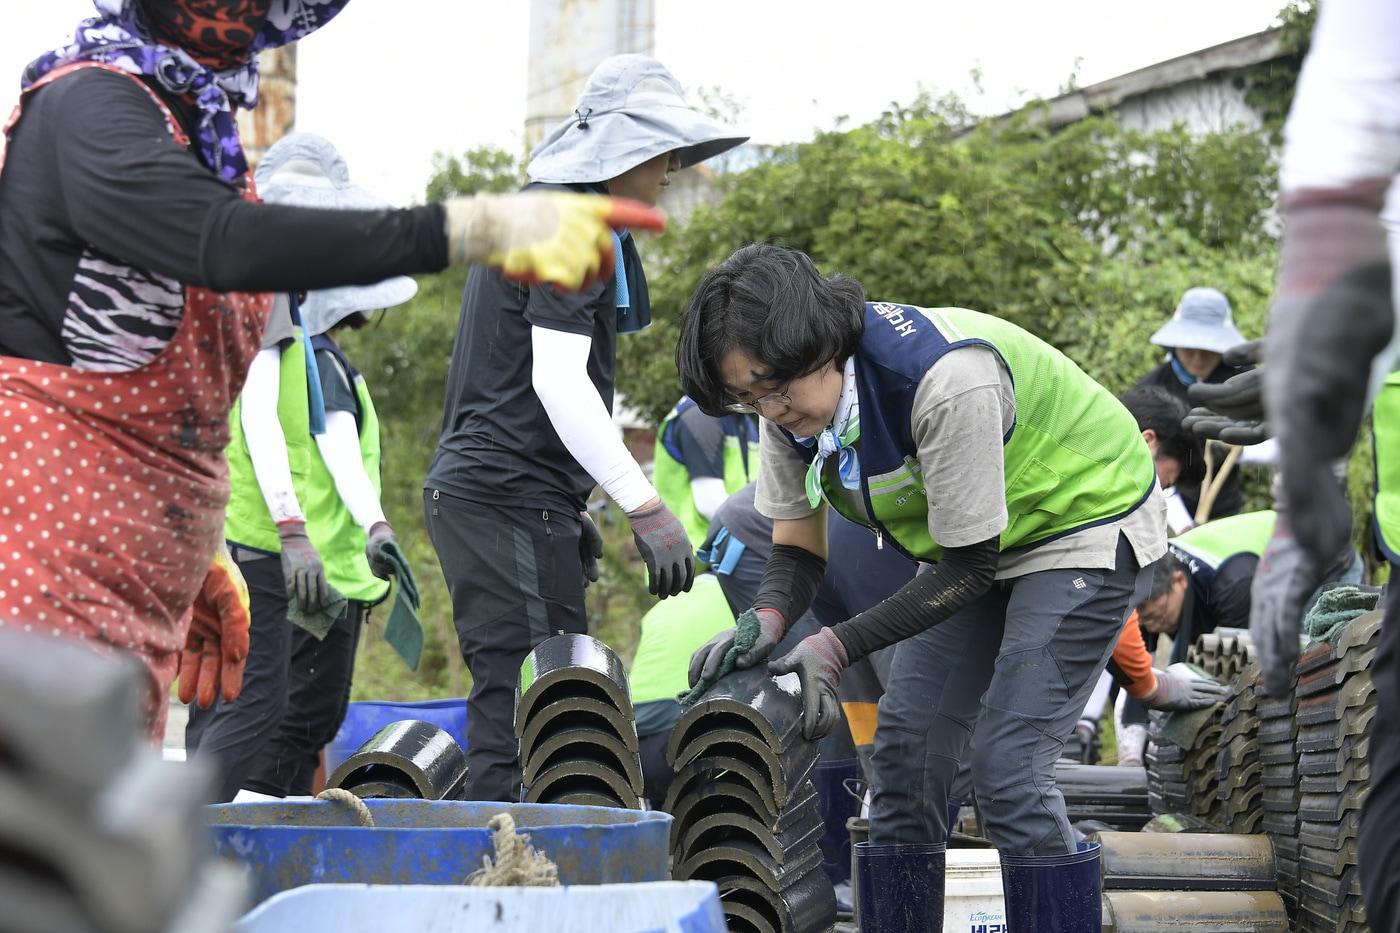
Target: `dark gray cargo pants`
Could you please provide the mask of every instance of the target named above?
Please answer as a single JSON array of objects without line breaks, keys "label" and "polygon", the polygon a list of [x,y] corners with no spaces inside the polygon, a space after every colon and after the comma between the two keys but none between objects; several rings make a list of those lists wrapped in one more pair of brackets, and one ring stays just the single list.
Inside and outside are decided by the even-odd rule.
[{"label": "dark gray cargo pants", "polygon": [[1151,573],[1139,567],[1127,539],[1120,536],[1115,571],[1048,570],[996,584],[992,591],[945,622],[897,645],[886,693],[880,701],[874,754],[875,790],[871,816],[871,841],[876,844],[944,842],[948,792],[971,738],[973,783],[988,836],[1002,852],[1023,855],[1065,854],[1077,848],[1061,795],[1054,785],[1054,764],[1110,655],[1130,609],[1146,596]]}]

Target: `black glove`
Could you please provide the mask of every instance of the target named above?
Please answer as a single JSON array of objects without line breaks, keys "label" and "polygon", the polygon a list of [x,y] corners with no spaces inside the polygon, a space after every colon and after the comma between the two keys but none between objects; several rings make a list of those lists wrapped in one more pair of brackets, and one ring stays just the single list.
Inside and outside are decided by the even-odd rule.
[{"label": "black glove", "polygon": [[648,569],[649,592],[663,599],[690,589],[694,576],[694,556],[691,543],[685,528],[665,504],[658,501],[656,505],[638,510],[628,514],[637,547]]},{"label": "black glove", "polygon": [[1183,421],[1184,425],[1199,436],[1245,446],[1263,442],[1272,435],[1266,420],[1263,405],[1263,389],[1264,373],[1261,365],[1264,341],[1260,339],[1235,346],[1224,354],[1225,364],[1238,367],[1248,365],[1256,367],[1217,384],[1198,382],[1187,388],[1188,397],[1196,406]]},{"label": "black glove", "polygon": [[581,529],[579,548],[585,590],[589,584],[599,580],[599,560],[603,554],[603,539],[596,525],[589,514],[585,511],[580,513]]},{"label": "black glove", "polygon": [[815,634],[804,639],[787,655],[768,664],[768,671],[776,676],[796,671],[800,679],[803,704],[803,736],[809,740],[820,739],[829,733],[842,716],[837,690],[840,674],[848,664],[846,649],[830,628],[824,627]]}]

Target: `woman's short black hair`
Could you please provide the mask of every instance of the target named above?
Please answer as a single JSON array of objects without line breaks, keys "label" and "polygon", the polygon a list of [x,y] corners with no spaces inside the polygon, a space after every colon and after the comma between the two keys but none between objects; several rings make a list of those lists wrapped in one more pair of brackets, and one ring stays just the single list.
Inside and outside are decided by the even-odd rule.
[{"label": "woman's short black hair", "polygon": [[744,246],[704,276],[691,297],[681,322],[676,361],[682,387],[704,412],[723,415],[727,395],[719,361],[731,350],[739,349],[772,368],[772,381],[784,383],[816,371],[834,360],[841,365],[856,351],[864,326],[864,288],[854,279],[840,275],[823,276],[808,255],[798,250],[769,244]]},{"label": "woman's short black hair", "polygon": [[1181,423],[1190,410],[1187,403],[1164,389],[1154,386],[1139,386],[1120,396],[1120,401],[1134,417],[1140,430],[1152,430],[1156,436],[1160,454],[1177,460],[1182,464],[1182,479],[1198,478],[1203,466],[1203,443]]}]

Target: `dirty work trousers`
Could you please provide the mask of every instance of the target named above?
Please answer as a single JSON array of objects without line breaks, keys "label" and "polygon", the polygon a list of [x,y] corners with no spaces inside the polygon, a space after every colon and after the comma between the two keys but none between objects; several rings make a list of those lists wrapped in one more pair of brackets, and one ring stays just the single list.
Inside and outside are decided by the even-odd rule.
[{"label": "dirty work trousers", "polygon": [[287,620],[288,600],[279,556],[230,544],[230,551],[249,587],[251,620],[250,645],[242,692],[233,704],[220,699],[207,711],[191,704],[186,736],[187,750],[213,758],[219,771],[218,801],[227,802],[243,788],[275,796],[310,795],[321,748],[333,738],[344,718],[350,694],[355,654],[366,605],[353,599],[322,641]]},{"label": "dirty work trousers", "polygon": [[426,524],[451,596],[453,617],[462,657],[473,678],[467,702],[467,800],[519,801],[521,772],[514,726],[515,697],[522,662],[533,648],[556,633],[587,633],[580,545],[582,528],[578,514],[486,505],[425,489]]},{"label": "dirty work trousers", "polygon": [[989,838],[1004,853],[1023,855],[1063,854],[1075,851],[1076,841],[1054,780],[1054,763],[1107,662],[1130,609],[1148,593],[1151,572],[1138,567],[1131,545],[1120,535],[1115,570],[1050,570],[998,582],[987,594],[943,623],[897,645],[886,694],[880,699],[874,757],[874,796],[871,814],[871,843],[940,843],[946,839],[947,797],[970,739],[973,784]]},{"label": "dirty work trousers", "polygon": [[1379,648],[1370,670],[1377,695],[1377,711],[1371,727],[1369,753],[1371,784],[1362,812],[1358,840],[1358,859],[1368,920],[1374,933],[1397,933],[1400,929],[1400,566],[1392,564],[1390,582],[1386,590],[1384,614]]}]

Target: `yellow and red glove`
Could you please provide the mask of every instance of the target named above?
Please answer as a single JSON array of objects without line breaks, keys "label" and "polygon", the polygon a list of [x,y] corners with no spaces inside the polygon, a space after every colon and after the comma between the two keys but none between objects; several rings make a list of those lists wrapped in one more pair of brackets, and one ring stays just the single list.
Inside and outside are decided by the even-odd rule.
[{"label": "yellow and red glove", "polygon": [[578,290],[600,279],[605,280],[613,273],[614,259],[613,229],[660,231],[665,228],[665,216],[660,211],[634,200],[561,192],[526,192],[515,194],[481,194],[444,201],[450,263],[482,262],[500,268],[506,277],[529,284],[548,282],[568,290]]},{"label": "yellow and red glove", "polygon": [[233,702],[241,692],[244,669],[249,648],[250,606],[248,589],[242,574],[226,552],[221,547],[206,575],[204,582],[193,606],[192,619],[180,663],[178,696],[182,703],[196,701],[202,709],[212,706],[217,695]]}]

